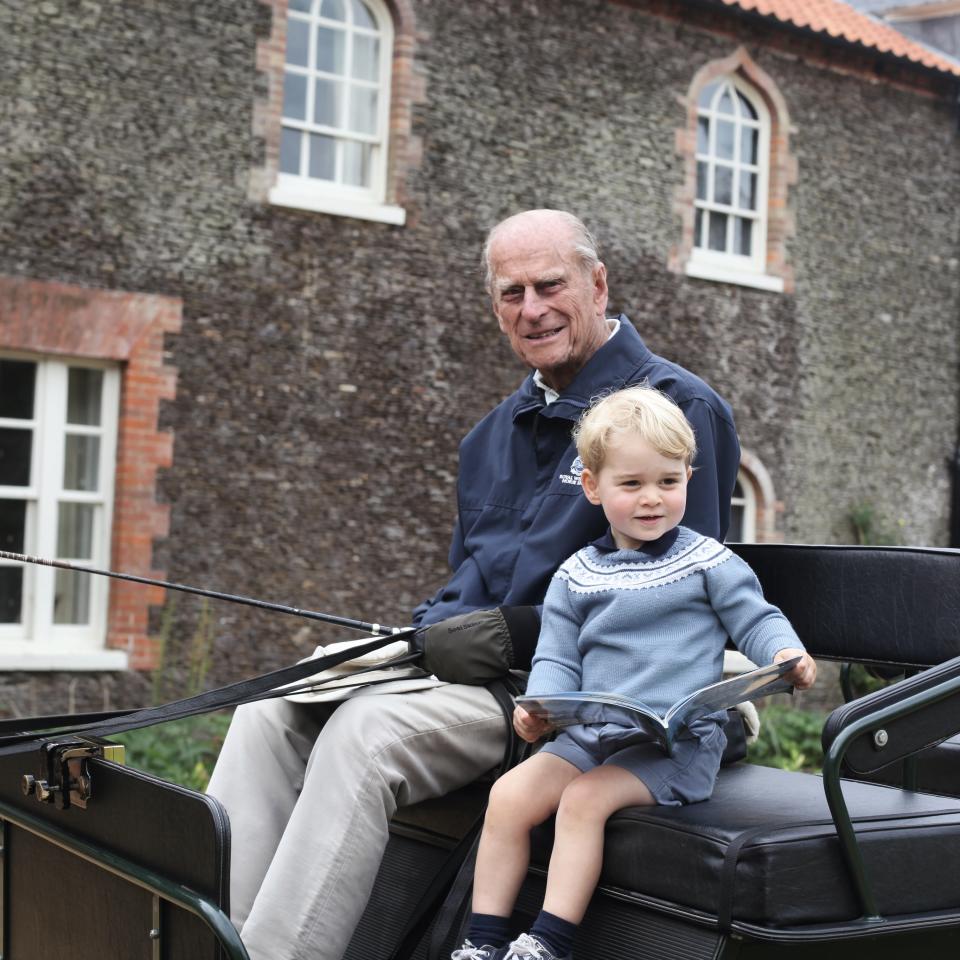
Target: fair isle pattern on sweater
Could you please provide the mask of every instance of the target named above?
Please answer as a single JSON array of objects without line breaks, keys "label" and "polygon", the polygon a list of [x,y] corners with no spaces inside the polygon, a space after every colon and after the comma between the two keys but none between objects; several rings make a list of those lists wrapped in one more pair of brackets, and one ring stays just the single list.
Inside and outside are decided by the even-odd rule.
[{"label": "fair isle pattern on sweater", "polygon": [[668,551],[665,556],[653,559],[644,558],[634,561],[618,560],[612,563],[606,560],[606,555],[592,546],[579,551],[565,562],[556,573],[556,578],[567,581],[570,591],[580,594],[590,594],[616,590],[644,590],[677,582],[696,573],[711,569],[728,560],[733,555],[727,548],[715,540],[696,534],[694,540],[675,553]]}]

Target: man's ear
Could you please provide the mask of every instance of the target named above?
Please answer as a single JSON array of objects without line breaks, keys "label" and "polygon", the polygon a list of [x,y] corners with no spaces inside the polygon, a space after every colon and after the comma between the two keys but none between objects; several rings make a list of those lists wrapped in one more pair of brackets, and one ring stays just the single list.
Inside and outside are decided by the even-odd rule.
[{"label": "man's ear", "polygon": [[599,495],[597,478],[588,468],[584,468],[580,478],[583,491],[589,502],[595,505],[600,505],[601,501]]},{"label": "man's ear", "polygon": [[691,479],[693,474],[693,469],[691,465],[688,465],[686,469],[686,478],[688,483]]},{"label": "man's ear", "polygon": [[593,276],[594,302],[597,307],[600,314],[605,315],[608,299],[608,295],[607,274],[605,265],[601,261],[594,269]]}]

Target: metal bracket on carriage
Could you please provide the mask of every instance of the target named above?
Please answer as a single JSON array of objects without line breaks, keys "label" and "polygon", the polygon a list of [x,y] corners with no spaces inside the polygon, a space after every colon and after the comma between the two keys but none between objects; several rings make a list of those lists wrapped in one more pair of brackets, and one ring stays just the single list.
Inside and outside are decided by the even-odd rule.
[{"label": "metal bracket on carriage", "polygon": [[21,789],[26,797],[32,796],[39,802],[54,804],[59,809],[67,809],[73,806],[85,809],[93,794],[91,773],[88,764],[88,759],[97,758],[122,762],[123,747],[116,744],[92,742],[74,738],[66,741],[52,741],[44,743],[40,748],[40,777],[25,773],[21,781]]}]

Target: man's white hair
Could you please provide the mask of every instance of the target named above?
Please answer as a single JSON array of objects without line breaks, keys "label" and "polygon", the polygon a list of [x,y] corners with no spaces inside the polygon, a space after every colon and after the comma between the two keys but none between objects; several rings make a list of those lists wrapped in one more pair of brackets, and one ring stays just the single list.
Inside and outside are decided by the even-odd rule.
[{"label": "man's white hair", "polygon": [[499,232],[508,224],[531,213],[550,213],[558,220],[569,227],[573,236],[573,249],[585,271],[591,272],[600,263],[600,259],[596,240],[583,222],[573,214],[562,210],[543,209],[528,211],[513,215],[499,222],[489,231],[482,252],[482,267],[484,271],[486,289],[492,293],[494,276],[491,261],[491,248]]}]

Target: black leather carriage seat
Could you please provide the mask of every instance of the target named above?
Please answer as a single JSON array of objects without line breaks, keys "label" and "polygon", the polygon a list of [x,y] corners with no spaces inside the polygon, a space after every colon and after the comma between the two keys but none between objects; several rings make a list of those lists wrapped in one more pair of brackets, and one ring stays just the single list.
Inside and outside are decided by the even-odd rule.
[{"label": "black leather carriage seat", "polygon": [[[601,883],[717,917],[723,929],[733,921],[774,928],[853,921],[861,914],[842,856],[819,776],[745,764],[722,769],[711,800],[681,808],[630,808],[616,814],[608,823]],[[960,859],[960,800],[854,781],[844,781],[844,793],[882,916],[960,909],[960,888],[956,866]],[[552,829],[544,825],[535,832],[534,859],[545,865],[552,840]]]}]

